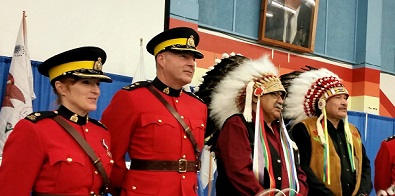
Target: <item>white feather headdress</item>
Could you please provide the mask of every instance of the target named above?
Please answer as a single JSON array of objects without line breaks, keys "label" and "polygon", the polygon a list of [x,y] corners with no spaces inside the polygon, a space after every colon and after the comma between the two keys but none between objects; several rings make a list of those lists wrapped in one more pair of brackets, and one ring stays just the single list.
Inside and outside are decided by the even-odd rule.
[{"label": "white feather headdress", "polygon": [[292,119],[291,125],[294,125],[309,117],[315,116],[319,113],[318,103],[320,99],[326,101],[330,97],[336,94],[348,94],[348,93],[338,76],[332,72],[324,68],[320,68],[322,69],[306,71],[302,73],[297,77],[293,79],[290,85],[287,90],[288,91],[287,98],[284,102],[284,107],[283,114],[284,118],[288,119]]},{"label": "white feather headdress", "polygon": [[[255,60],[246,59],[237,67],[228,73],[218,84],[211,95],[211,102],[209,109],[211,110],[210,117],[214,119],[217,127],[221,128],[227,118],[234,114],[243,113],[247,121],[250,120],[251,112],[249,107],[251,103],[246,103],[246,88],[250,82],[253,82],[253,88],[261,87],[265,87],[263,94],[280,90],[285,92],[285,90],[277,76],[278,76],[278,70],[269,59],[269,56],[265,55],[259,59]],[[248,112],[243,111],[247,108]],[[270,86],[264,85],[270,83]],[[252,92],[248,92],[247,94],[252,94]],[[265,77],[267,81],[264,80]]]}]

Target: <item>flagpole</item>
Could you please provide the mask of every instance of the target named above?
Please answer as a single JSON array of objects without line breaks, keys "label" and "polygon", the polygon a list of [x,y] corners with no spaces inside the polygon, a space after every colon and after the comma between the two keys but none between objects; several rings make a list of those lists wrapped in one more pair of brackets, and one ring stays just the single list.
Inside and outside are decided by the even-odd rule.
[{"label": "flagpole", "polygon": [[0,112],[0,156],[2,156],[4,145],[9,135],[12,131],[18,121],[33,112],[32,105],[32,101],[35,97],[33,87],[33,80],[31,64],[27,44],[27,29],[26,12],[23,11],[22,21],[20,21],[18,32],[9,71],[7,78],[6,91],[3,98],[3,103]]},{"label": "flagpole", "polygon": [[25,47],[26,49],[27,47],[27,41],[26,37],[27,39],[27,35],[26,20],[26,13],[27,12],[23,11],[23,16],[22,20],[23,26],[23,39]]},{"label": "flagpole", "polygon": [[209,182],[208,187],[208,196],[212,195],[211,194],[211,187],[212,183],[211,179],[212,175],[211,177],[212,173],[212,156],[210,151],[209,157],[210,155],[209,164],[209,173],[208,178]]},{"label": "flagpole", "polygon": [[144,66],[144,51],[143,42],[143,38],[140,38],[140,50],[139,61],[137,65],[136,69],[133,76],[132,75],[132,79],[131,83],[134,83],[140,81],[144,81],[146,80],[146,76]]}]

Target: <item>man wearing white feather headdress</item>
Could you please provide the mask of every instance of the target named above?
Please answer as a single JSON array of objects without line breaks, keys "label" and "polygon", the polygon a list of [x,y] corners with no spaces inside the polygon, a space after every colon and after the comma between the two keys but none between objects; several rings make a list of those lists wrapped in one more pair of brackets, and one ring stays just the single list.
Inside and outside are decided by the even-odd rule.
[{"label": "man wearing white feather headdress", "polygon": [[306,176],[296,163],[298,159],[296,144],[290,139],[282,121],[281,113],[283,101],[286,92],[277,75],[277,70],[267,55],[257,60],[251,60],[240,55],[233,54],[217,62],[218,64],[204,76],[204,81],[197,94],[203,98],[207,95],[211,120],[215,123],[215,127],[220,130],[215,147],[218,169],[218,176],[216,185],[217,195],[272,195],[276,194],[287,195],[307,195],[307,189]]},{"label": "man wearing white feather headdress", "polygon": [[332,72],[323,68],[316,70],[311,70],[301,73],[296,77],[281,77],[284,78],[293,78],[291,82],[282,80],[285,83],[290,83],[287,89],[288,93],[287,98],[284,104],[284,118],[291,119],[291,131],[293,138],[299,147],[301,159],[301,166],[307,175],[307,180],[309,187],[309,195],[332,195],[341,196],[368,195],[372,189],[370,162],[368,158],[359,133],[356,127],[348,123],[347,116],[347,110],[349,93],[342,83],[340,78]]}]

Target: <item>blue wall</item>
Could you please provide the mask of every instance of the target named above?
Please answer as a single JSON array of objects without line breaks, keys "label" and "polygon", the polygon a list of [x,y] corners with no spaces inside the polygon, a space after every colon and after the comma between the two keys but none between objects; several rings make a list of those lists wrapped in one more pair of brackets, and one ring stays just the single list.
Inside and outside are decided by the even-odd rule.
[{"label": "blue wall", "polygon": [[[353,64],[358,67],[367,67],[381,70],[388,73],[395,74],[395,35],[393,31],[395,28],[395,11],[395,1],[373,0],[320,0],[319,2],[314,55],[342,61]],[[260,15],[261,0],[187,0],[197,3],[188,5],[195,7],[172,6],[170,12],[172,17],[183,19],[182,13],[187,9],[196,10],[197,7],[199,12],[198,18],[193,21],[198,23],[200,27],[208,28],[225,33],[244,37],[255,42],[258,38]],[[180,4],[181,0],[171,0],[171,4]]]}]

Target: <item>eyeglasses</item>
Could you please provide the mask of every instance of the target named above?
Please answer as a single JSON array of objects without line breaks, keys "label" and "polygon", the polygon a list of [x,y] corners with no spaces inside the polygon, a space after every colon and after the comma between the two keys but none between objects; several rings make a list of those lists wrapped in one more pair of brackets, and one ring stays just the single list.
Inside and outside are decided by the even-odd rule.
[{"label": "eyeglasses", "polygon": [[273,97],[277,99],[281,98],[283,101],[286,97],[286,93],[281,91],[278,91],[274,92],[267,93],[269,94],[273,96]]}]

